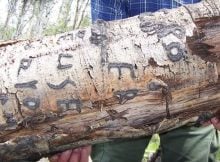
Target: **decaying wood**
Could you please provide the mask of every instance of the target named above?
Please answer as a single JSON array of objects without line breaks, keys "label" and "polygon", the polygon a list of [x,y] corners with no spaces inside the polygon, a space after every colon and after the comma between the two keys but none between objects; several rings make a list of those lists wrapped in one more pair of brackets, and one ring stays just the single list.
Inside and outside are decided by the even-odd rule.
[{"label": "decaying wood", "polygon": [[113,140],[119,138],[133,138],[150,135],[156,132],[163,132],[196,120],[201,113],[216,113],[220,104],[220,71],[219,67],[220,59],[220,5],[218,0],[214,1],[207,1],[170,10],[164,10],[154,13],[148,13],[128,19],[113,22],[97,21],[92,27],[37,40],[25,40],[6,42],[0,44],[0,154],[0,161],[29,161],[38,159],[43,156],[83,145]]}]

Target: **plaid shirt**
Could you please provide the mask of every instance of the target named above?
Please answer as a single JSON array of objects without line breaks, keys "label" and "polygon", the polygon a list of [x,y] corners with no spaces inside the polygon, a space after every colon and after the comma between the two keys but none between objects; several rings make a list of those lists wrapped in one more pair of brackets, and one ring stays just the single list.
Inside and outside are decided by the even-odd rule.
[{"label": "plaid shirt", "polygon": [[202,0],[91,0],[92,20],[93,21],[100,19],[107,20],[105,21],[113,20],[126,18],[137,15],[144,12],[154,12],[160,9],[165,8],[175,8],[185,4],[189,4],[199,2]]}]

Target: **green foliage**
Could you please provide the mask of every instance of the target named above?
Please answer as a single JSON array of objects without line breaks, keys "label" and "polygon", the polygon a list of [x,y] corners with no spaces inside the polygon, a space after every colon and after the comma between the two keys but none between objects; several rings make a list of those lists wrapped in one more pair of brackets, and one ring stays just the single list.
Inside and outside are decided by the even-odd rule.
[{"label": "green foliage", "polygon": [[82,21],[82,24],[81,22],[80,27],[84,28],[85,27],[89,26],[91,23],[90,19],[91,19],[87,14]]},{"label": "green foliage", "polygon": [[58,23],[58,25],[51,25],[46,28],[43,33],[43,35],[48,35],[46,36],[50,35],[54,35],[60,33],[66,32],[71,30],[71,27],[67,27],[66,22],[62,20],[61,19]]},{"label": "green foliage", "polygon": [[[66,22],[64,20],[60,20],[57,25],[51,25],[46,28],[43,33],[43,35],[48,35],[46,36],[53,35],[60,33],[67,32],[73,30],[71,26],[67,26]],[[89,16],[85,16],[81,23],[80,28],[86,27],[90,25],[91,24]]]},{"label": "green foliage", "polygon": [[220,161],[220,149],[219,149],[216,154],[216,160]]},{"label": "green foliage", "polygon": [[143,159],[144,162],[147,161],[148,161],[148,159],[150,155],[151,154],[156,152],[159,147],[160,143],[160,138],[158,134],[154,134],[151,139],[149,143],[147,148],[146,148]]},{"label": "green foliage", "polygon": [[12,38],[14,35],[16,31],[16,28],[12,27],[6,27],[0,26],[0,40],[7,40],[12,39]]}]

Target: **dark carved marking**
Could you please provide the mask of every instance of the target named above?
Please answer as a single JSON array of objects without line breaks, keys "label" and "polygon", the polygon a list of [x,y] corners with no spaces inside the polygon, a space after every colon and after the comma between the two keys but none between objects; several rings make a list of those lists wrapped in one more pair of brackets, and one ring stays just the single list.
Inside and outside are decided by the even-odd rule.
[{"label": "dark carved marking", "polygon": [[38,98],[34,98],[28,97],[23,100],[23,105],[28,108],[32,110],[37,110],[35,109],[39,108],[40,104],[40,99]]},{"label": "dark carved marking", "polygon": [[169,103],[171,102],[172,98],[172,96],[169,86],[161,80],[153,80],[149,83],[148,87],[150,91],[156,91],[161,89],[162,93],[162,97],[163,99],[165,98],[166,103],[166,107],[167,119],[170,119],[171,117],[170,111],[169,108]]},{"label": "dark carved marking", "polygon": [[20,72],[21,69],[26,70],[30,67],[32,60],[30,59],[22,59],[20,62],[20,66],[18,70],[18,74],[19,76]]},{"label": "dark carved marking", "polygon": [[56,89],[56,90],[64,88],[67,84],[72,84],[70,85],[76,86],[75,82],[71,80],[68,78],[67,79],[58,85],[50,84],[52,83],[47,83],[48,86],[52,89]]},{"label": "dark carved marking", "polygon": [[24,48],[26,50],[30,49],[31,47],[31,43],[29,43],[25,45]]},{"label": "dark carved marking", "polygon": [[172,25],[164,26],[164,27],[157,30],[157,32],[158,38],[162,38],[168,36],[166,35],[172,34],[176,36],[177,38],[182,39],[185,35],[185,29],[180,26],[176,24],[174,24]]},{"label": "dark carved marking", "polygon": [[117,68],[119,73],[119,79],[121,79],[122,72],[121,69],[124,68],[131,70],[130,71],[131,78],[136,78],[134,70],[134,66],[132,64],[126,63],[109,63],[108,68],[109,73],[112,68]]},{"label": "dark carved marking", "polygon": [[169,86],[165,83],[164,82],[164,81],[157,79],[153,79],[149,82],[148,87],[148,89],[151,91],[156,91],[162,88],[165,88]]},{"label": "dark carved marking", "polygon": [[151,21],[149,21],[143,20],[145,21],[141,21],[140,25],[141,31],[146,32],[149,34],[153,34],[157,32],[159,30],[163,28],[164,28],[165,25],[162,23],[155,23]]},{"label": "dark carved marking", "polygon": [[68,40],[73,40],[73,34],[72,33],[68,33],[70,34],[60,36],[57,41],[57,42],[59,45],[61,41]]},{"label": "dark carved marking", "polygon": [[176,37],[180,39],[184,38],[186,32],[184,28],[183,28],[177,24],[175,24],[167,25],[161,22],[155,22],[152,20],[153,21],[147,20],[141,20],[140,27],[143,32],[147,32],[149,34],[153,34],[157,33],[158,38],[162,38],[168,36],[166,35],[172,34],[176,36]]},{"label": "dark carved marking", "polygon": [[107,63],[108,63],[108,57],[107,46],[108,42],[107,33],[107,22],[106,22],[102,20],[97,20],[93,25],[91,29],[91,35],[90,40],[91,44],[94,44],[100,47],[101,47],[101,51],[100,55],[101,59],[101,64],[104,65]]},{"label": "dark carved marking", "polygon": [[72,58],[73,56],[69,54],[60,54],[58,58],[58,63],[59,63],[57,67],[59,69],[67,69],[72,67],[74,65],[70,64],[62,65],[61,60],[63,57],[66,58]]},{"label": "dark carved marking", "polygon": [[[82,104],[80,100],[78,99],[65,99],[63,100],[57,100],[57,105],[59,110],[63,112],[65,111],[72,110],[76,109],[79,113],[81,112]],[[75,105],[77,107],[73,108],[75,107],[71,107],[71,105]]]},{"label": "dark carved marking", "polygon": [[4,117],[6,118],[6,123],[10,125],[8,126],[12,126],[16,124],[17,123],[15,118],[14,120],[14,117],[12,113],[4,113]]},{"label": "dark carved marking", "polygon": [[185,54],[185,50],[182,48],[180,43],[176,42],[171,42],[173,43],[167,44],[169,45],[163,44],[163,46],[168,53],[167,54],[168,58],[173,62],[175,62],[179,61],[183,58]]},{"label": "dark carved marking", "polygon": [[21,83],[15,84],[15,88],[28,88],[37,89],[36,84],[39,82],[36,80],[34,80],[29,82],[23,83]]},{"label": "dark carved marking", "polygon": [[163,87],[162,90],[162,94],[165,99],[166,103],[166,118],[169,119],[171,118],[171,116],[169,108],[169,103],[171,102],[172,98],[171,92],[169,87],[167,86],[168,87]]},{"label": "dark carved marking", "polygon": [[5,105],[7,102],[9,98],[8,98],[7,94],[0,94],[0,100],[2,105]]},{"label": "dark carved marking", "polygon": [[153,67],[158,67],[158,65],[156,61],[155,62],[154,58],[151,57],[148,61],[148,64]]},{"label": "dark carved marking", "polygon": [[150,82],[148,86],[149,90],[152,91],[156,91],[162,88],[162,87],[161,83],[157,82]]},{"label": "dark carved marking", "polygon": [[86,31],[84,30],[79,30],[76,35],[78,37],[82,39],[83,39]]},{"label": "dark carved marking", "polygon": [[118,91],[114,93],[114,97],[115,96],[119,99],[119,103],[122,104],[126,103],[125,102],[134,98],[137,96],[138,90],[136,89],[130,89],[132,90],[122,91]]},{"label": "dark carved marking", "polygon": [[125,118],[124,115],[128,114],[128,112],[129,111],[125,110],[121,112],[117,112],[116,110],[106,110],[107,114],[108,113],[112,120],[121,119],[128,121],[127,120],[126,116]]},{"label": "dark carved marking", "polygon": [[90,40],[91,44],[100,45],[104,42],[102,41],[106,41],[107,39],[106,32],[107,34],[106,29],[107,23],[103,20],[97,20],[93,25],[91,29],[91,35]]}]

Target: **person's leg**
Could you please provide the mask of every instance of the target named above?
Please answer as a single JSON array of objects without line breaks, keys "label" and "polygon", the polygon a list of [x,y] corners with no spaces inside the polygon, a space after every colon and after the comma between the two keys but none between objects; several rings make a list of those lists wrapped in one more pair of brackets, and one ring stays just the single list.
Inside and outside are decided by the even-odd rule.
[{"label": "person's leg", "polygon": [[216,153],[220,147],[219,131],[216,130],[214,134],[213,133],[213,137],[210,149],[209,160],[208,162],[216,162],[217,161],[216,158]]},{"label": "person's leg", "polygon": [[91,10],[92,20],[93,22],[97,20],[97,19],[101,19],[107,21],[120,19],[127,18],[127,17],[125,9],[126,5],[124,3],[126,2],[122,0],[91,0]]},{"label": "person's leg", "polygon": [[212,160],[214,152],[217,150],[217,145],[216,145],[218,137],[218,134],[216,134],[216,130],[211,126],[201,128],[184,126],[185,127],[179,128],[177,129],[161,135],[162,160],[162,162],[169,162],[173,161],[177,162],[215,162]]},{"label": "person's leg", "polygon": [[147,137],[143,138],[137,139],[118,141],[105,143],[101,144],[97,144],[92,147],[92,152],[91,157],[93,161],[94,162],[141,162],[145,149],[149,142],[151,138],[150,137]]},{"label": "person's leg", "polygon": [[131,16],[139,15],[140,13],[149,12],[154,12],[164,8],[169,9],[179,7],[186,4],[190,4],[199,2],[202,0],[128,0],[128,4],[127,7],[128,11],[128,15]]}]

